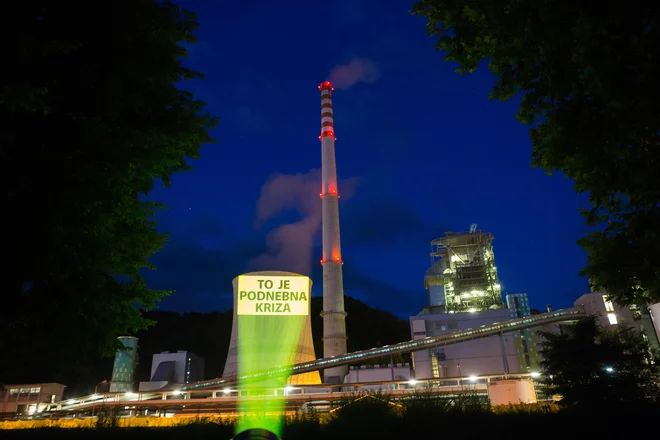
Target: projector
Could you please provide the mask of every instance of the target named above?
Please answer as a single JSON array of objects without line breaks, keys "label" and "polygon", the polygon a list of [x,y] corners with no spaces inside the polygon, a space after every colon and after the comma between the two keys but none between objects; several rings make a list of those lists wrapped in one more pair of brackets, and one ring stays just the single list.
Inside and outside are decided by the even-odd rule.
[{"label": "projector", "polygon": [[263,429],[250,429],[240,433],[233,438],[233,440],[280,440],[278,436],[271,432],[267,430]]}]

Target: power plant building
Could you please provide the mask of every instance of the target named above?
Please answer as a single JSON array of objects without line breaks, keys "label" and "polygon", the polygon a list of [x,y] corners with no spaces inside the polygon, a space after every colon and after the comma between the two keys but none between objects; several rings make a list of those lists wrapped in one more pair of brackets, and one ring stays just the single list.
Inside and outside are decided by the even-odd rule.
[{"label": "power plant building", "polygon": [[149,382],[140,382],[139,387],[139,391],[148,391],[160,389],[172,385],[181,385],[200,381],[204,379],[204,373],[205,361],[203,357],[198,356],[191,352],[183,350],[167,352],[157,353],[153,355]]},{"label": "power plant building", "polygon": [[113,365],[112,376],[110,386],[110,392],[132,392],[134,388],[135,375],[138,359],[138,338],[130,336],[122,336],[117,338],[123,347],[118,349],[115,356]]},{"label": "power plant building", "polygon": [[[424,280],[430,305],[416,316],[410,318],[412,339],[420,339],[528,316],[531,312],[527,294],[509,294],[506,298],[508,308],[504,308],[494,255],[492,243],[494,237],[491,233],[479,231],[476,224],[472,224],[469,231],[460,233],[447,232],[444,237],[431,241],[431,267],[427,270]],[[447,378],[499,374],[530,373],[539,369],[538,350],[533,330],[524,330],[412,353],[416,377],[421,379]]]},{"label": "power plant building", "polygon": [[477,311],[502,308],[501,287],[499,283],[492,245],[493,234],[477,230],[477,225],[473,224],[468,232],[457,233],[447,232],[445,236],[432,241],[431,266],[427,271],[425,278],[425,287],[428,293],[429,305],[435,312],[460,312]]},{"label": "power plant building", "polygon": [[[431,349],[413,352],[413,366],[416,379],[453,378],[488,375],[521,373],[518,353],[517,349],[518,331]],[[481,326],[511,320],[509,309],[486,310],[475,312],[440,313],[432,314],[425,308],[421,313],[410,318],[412,338],[417,340]]]}]

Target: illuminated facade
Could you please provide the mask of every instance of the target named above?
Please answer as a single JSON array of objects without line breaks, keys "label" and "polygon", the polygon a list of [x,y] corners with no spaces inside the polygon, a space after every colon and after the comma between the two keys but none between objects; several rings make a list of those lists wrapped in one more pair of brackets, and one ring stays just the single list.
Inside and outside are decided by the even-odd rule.
[{"label": "illuminated facade", "polygon": [[[276,271],[264,271],[245,274],[235,278],[232,283],[234,296],[232,329],[228,354],[223,374],[226,377],[236,376],[246,368],[256,371],[268,369],[278,365],[289,365],[316,360],[312,338],[309,295],[311,295],[312,281],[307,277],[295,273]],[[271,304],[270,311],[278,308],[271,305],[277,303],[292,302],[292,295],[288,295],[284,302],[282,290],[278,285],[283,279],[290,280],[296,284],[303,283],[306,296],[306,311],[304,315],[297,312],[296,306],[292,304],[289,308],[292,312],[290,316],[275,312],[265,311],[255,301]],[[288,380],[289,385],[316,384],[321,383],[318,371],[291,376]],[[271,291],[263,280],[274,281]],[[238,314],[238,310],[246,310],[246,314]],[[273,300],[267,295],[273,293]],[[300,294],[295,301],[300,302]],[[261,281],[262,289],[258,288]],[[290,356],[284,352],[290,352]]]},{"label": "illuminated facade", "polygon": [[[338,200],[339,199],[334,145],[335,139],[333,116],[332,95],[333,87],[329,81],[324,81],[319,87],[321,94],[321,132],[320,136],[322,155],[322,187],[320,195],[322,202],[322,258],[321,263],[323,267],[323,354],[324,358],[345,354],[347,350],[347,338],[346,334],[342,267],[343,263],[341,255]],[[324,382],[335,383],[342,383],[349,369],[345,366],[324,369]]]},{"label": "illuminated facade", "polygon": [[493,235],[476,229],[477,224],[473,224],[469,232],[459,233],[447,232],[445,236],[431,242],[431,266],[427,271],[425,278],[425,286],[428,292],[429,306],[440,312],[444,311],[450,313],[456,312],[477,311],[502,308],[501,288],[499,283],[492,245]]},{"label": "illuminated facade", "polygon": [[138,338],[129,336],[123,336],[118,338],[123,347],[117,350],[114,360],[111,383],[110,384],[110,392],[132,392],[134,388],[135,372],[138,360]]}]

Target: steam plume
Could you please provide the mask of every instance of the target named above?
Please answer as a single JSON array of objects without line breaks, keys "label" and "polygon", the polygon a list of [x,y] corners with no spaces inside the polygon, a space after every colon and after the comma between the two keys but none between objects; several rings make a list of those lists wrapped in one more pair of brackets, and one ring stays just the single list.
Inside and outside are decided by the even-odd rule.
[{"label": "steam plume", "polygon": [[372,83],[379,79],[380,75],[380,71],[375,63],[367,59],[356,58],[346,64],[334,67],[329,75],[329,79],[335,88],[342,89],[346,89],[360,82],[368,83]]},{"label": "steam plume", "polygon": [[[320,231],[322,214],[319,193],[321,178],[321,170],[315,169],[305,173],[290,175],[277,175],[270,179],[262,188],[260,196],[257,202],[257,215],[255,223],[255,227],[261,227],[264,222],[289,209],[295,209],[302,218],[296,222],[282,225],[272,230],[267,236],[266,241],[268,252],[258,256],[248,262],[248,270],[252,271],[261,270],[278,270],[295,272],[310,276],[311,272],[315,237]],[[344,200],[352,195],[357,179],[351,178],[339,182],[340,193]]]}]

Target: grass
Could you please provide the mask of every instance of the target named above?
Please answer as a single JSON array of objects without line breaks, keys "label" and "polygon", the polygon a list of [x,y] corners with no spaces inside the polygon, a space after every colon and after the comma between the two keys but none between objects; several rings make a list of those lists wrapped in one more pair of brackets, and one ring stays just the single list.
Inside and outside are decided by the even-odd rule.
[{"label": "grass", "polygon": [[[478,396],[442,397],[420,392],[405,400],[395,401],[385,394],[375,393],[346,396],[330,414],[303,414],[285,419],[283,429],[282,440],[420,439],[454,437],[464,439],[516,439],[522,436],[530,436],[537,440],[564,438],[622,439],[630,435],[629,427],[650,420],[660,409],[656,406],[643,406],[626,409],[617,409],[608,414],[594,412],[560,409],[556,404],[546,403],[519,405],[490,406],[488,401]],[[207,439],[228,440],[233,436],[236,419],[217,417],[197,418],[137,418],[97,421],[91,420],[28,421],[0,422],[0,428],[9,430],[1,433],[2,439],[103,439],[118,438],[125,440],[157,438],[161,440],[178,439]]]}]

